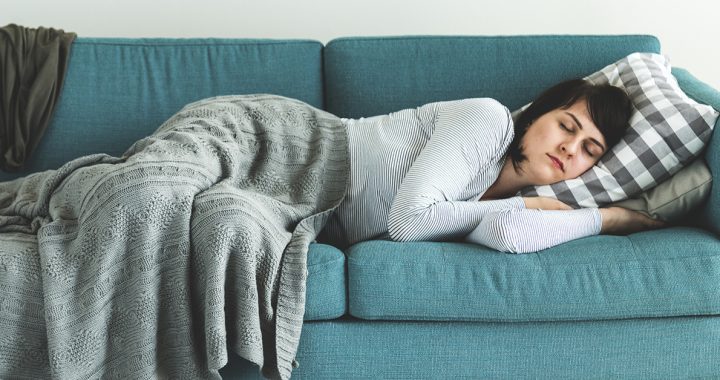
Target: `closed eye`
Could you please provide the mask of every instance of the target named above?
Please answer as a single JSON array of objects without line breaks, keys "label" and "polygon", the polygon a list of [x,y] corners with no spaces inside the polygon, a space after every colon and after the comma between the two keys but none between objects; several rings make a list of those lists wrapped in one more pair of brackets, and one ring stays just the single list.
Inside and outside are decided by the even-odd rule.
[{"label": "closed eye", "polygon": [[[595,154],[589,149],[587,144],[584,146],[585,150],[590,157],[593,158],[595,157]],[[568,128],[565,124],[561,122],[560,124],[561,128],[570,133],[574,132],[574,130],[570,128]]]},{"label": "closed eye", "polygon": [[585,149],[589,156],[594,158],[595,156],[587,146],[586,144]]}]

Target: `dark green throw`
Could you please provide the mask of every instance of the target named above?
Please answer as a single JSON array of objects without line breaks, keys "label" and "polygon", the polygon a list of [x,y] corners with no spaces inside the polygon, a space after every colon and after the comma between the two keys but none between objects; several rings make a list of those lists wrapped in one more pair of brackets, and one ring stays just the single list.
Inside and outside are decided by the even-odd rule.
[{"label": "dark green throw", "polygon": [[71,44],[76,37],[76,33],[66,33],[62,30],[50,28],[29,28],[10,24],[0,28],[0,169],[13,172],[21,170],[39,143],[49,123],[60,93],[69,60]]}]

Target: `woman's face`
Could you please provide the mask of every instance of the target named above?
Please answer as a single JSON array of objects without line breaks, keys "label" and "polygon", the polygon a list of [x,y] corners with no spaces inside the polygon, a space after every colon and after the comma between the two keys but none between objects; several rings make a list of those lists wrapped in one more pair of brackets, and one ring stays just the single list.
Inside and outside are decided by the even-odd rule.
[{"label": "woman's face", "polygon": [[539,185],[551,184],[563,180],[576,178],[592,167],[606,151],[606,143],[604,137],[592,120],[588,111],[586,101],[582,98],[567,109],[556,109],[545,114],[532,123],[520,143],[524,155],[528,158],[519,165],[530,182]]}]

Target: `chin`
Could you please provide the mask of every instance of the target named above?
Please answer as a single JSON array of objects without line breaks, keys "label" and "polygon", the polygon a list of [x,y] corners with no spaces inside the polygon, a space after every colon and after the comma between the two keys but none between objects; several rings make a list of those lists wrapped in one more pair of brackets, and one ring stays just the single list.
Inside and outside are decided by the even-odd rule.
[{"label": "chin", "polygon": [[565,179],[560,176],[558,176],[555,169],[546,172],[545,175],[540,177],[539,185],[548,185],[556,183],[561,181]]},{"label": "chin", "polygon": [[552,179],[554,180],[550,180],[544,181],[540,184],[538,185],[551,185],[556,183],[562,181],[562,179]]}]

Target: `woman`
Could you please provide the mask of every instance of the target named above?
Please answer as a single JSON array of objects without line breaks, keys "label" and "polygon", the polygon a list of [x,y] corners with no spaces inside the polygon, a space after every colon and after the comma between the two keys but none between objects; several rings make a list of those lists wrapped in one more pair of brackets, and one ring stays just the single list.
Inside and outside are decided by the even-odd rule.
[{"label": "woman", "polygon": [[580,78],[557,84],[543,93],[513,122],[509,110],[496,101],[486,98],[433,103],[380,116],[355,120],[345,119],[350,145],[351,184],[345,198],[328,222],[320,238],[342,247],[367,239],[388,238],[399,241],[463,239],[504,251],[521,253],[543,249],[571,240],[600,233],[627,233],[661,227],[662,223],[636,212],[616,207],[574,210],[556,199],[517,196],[518,191],[527,186],[549,184],[578,177],[593,166],[624,134],[633,106],[624,90],[608,85],[594,85]]}]

